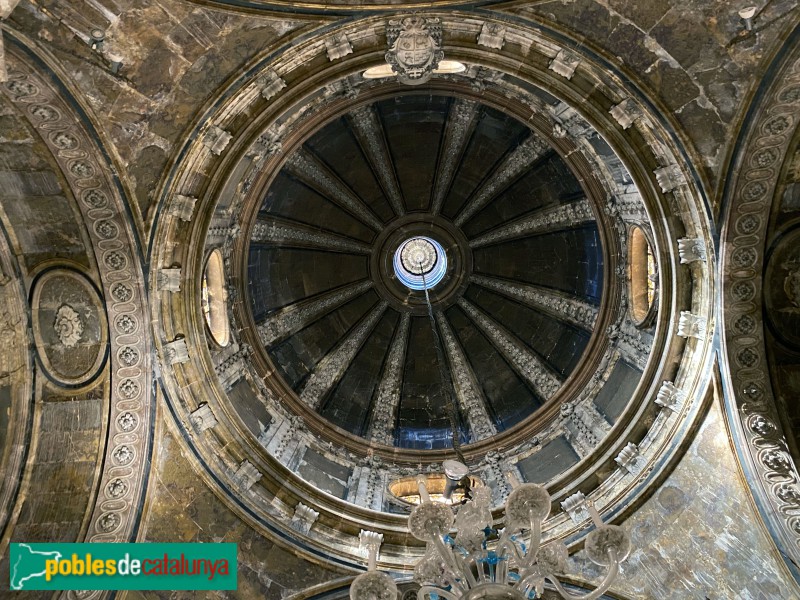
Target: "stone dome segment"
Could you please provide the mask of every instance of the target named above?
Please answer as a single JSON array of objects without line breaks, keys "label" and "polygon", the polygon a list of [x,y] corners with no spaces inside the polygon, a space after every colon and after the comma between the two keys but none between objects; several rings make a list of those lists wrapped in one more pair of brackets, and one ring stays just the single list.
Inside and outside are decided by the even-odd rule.
[{"label": "stone dome segment", "polygon": [[[249,241],[247,298],[265,355],[303,406],[339,430],[374,443],[416,450],[451,448],[454,430],[464,445],[486,439],[528,420],[555,395],[581,362],[590,340],[603,289],[604,253],[593,210],[578,179],[552,146],[523,122],[481,103],[441,94],[412,92],[355,108],[322,126],[290,154],[264,194]],[[430,239],[419,247],[425,273],[440,279],[429,289],[436,326],[435,335],[427,315],[424,291],[402,277],[403,249],[411,239]],[[444,350],[446,382],[442,382],[435,349],[434,334]]]}]

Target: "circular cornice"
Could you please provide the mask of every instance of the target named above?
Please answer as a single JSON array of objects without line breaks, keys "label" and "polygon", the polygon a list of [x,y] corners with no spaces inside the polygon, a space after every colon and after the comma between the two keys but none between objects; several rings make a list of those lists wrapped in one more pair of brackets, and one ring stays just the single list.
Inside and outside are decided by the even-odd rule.
[{"label": "circular cornice", "polygon": [[[200,268],[204,243],[226,244],[217,224],[223,215],[236,215],[242,192],[268,187],[268,176],[249,176],[242,160],[260,154],[254,144],[261,134],[278,134],[284,152],[298,144],[302,135],[292,129],[299,118],[318,119],[322,107],[328,115],[367,102],[370,86],[353,88],[352,79],[360,70],[378,63],[386,47],[373,34],[384,22],[378,17],[349,22],[337,30],[353,39],[353,53],[332,63],[320,58],[324,45],[318,38],[297,45],[294,52],[250,69],[251,75],[272,72],[285,79],[286,88],[268,102],[261,100],[251,77],[221,92],[203,119],[169,176],[155,238],[154,261],[160,265],[181,264],[187,284],[179,294],[162,295],[160,303],[153,302],[153,323],[164,331],[159,340],[186,331],[190,361],[162,370],[167,399],[180,428],[192,432],[189,414],[205,401],[219,422],[214,428],[185,436],[214,490],[256,526],[278,531],[300,500],[320,513],[307,535],[291,534],[300,551],[345,564],[361,563],[354,540],[361,528],[385,533],[382,568],[404,569],[420,551],[409,543],[402,517],[367,510],[318,491],[266,452],[226,400],[223,388],[217,383],[198,308]],[[442,19],[445,56],[465,61],[472,69],[464,76],[430,80],[428,87],[466,88],[461,82],[473,82],[481,90],[481,100],[509,105],[508,99],[525,98],[525,86],[538,85],[565,102],[602,133],[604,140],[624,162],[645,204],[659,265],[661,287],[653,350],[660,360],[650,360],[624,417],[584,460],[549,482],[556,502],[579,490],[595,501],[606,519],[618,518],[634,507],[677,458],[702,409],[702,391],[709,377],[712,354],[714,256],[705,202],[674,135],[663,126],[663,120],[643,103],[633,126],[621,127],[608,110],[640,93],[584,55],[569,80],[547,68],[562,46],[548,31],[515,24],[512,33],[526,45],[506,44],[500,53],[474,44],[484,20],[472,14],[432,13]],[[614,199],[594,208],[599,220],[608,220],[608,245],[623,234],[626,207]],[[697,238],[707,245],[707,261],[686,267],[678,264],[677,236]],[[212,155],[200,140],[210,125],[229,130],[235,139],[222,156]],[[545,536],[579,541],[578,529],[563,512],[545,522]],[[544,131],[552,130],[554,116],[534,101],[521,118]],[[690,332],[688,341],[677,335],[681,310],[706,324],[706,335]],[[245,493],[235,475],[245,460],[264,476]],[[183,223],[174,211],[180,197],[198,197],[193,221]],[[263,161],[253,173],[276,173],[284,155],[262,153]],[[604,182],[583,181],[592,198],[605,200],[611,193]],[[677,393],[664,399],[665,408],[652,402],[666,380],[673,382]],[[572,152],[573,170],[595,168],[581,152]],[[267,400],[280,398],[257,378],[251,382]],[[404,93],[399,86],[376,84],[377,93]],[[507,437],[507,444],[532,444],[526,434]],[[559,153],[568,149],[568,137],[551,139]],[[503,470],[502,461],[486,458],[485,468]],[[229,259],[242,261],[239,244]],[[598,324],[601,338],[612,323]],[[611,329],[616,341],[628,334]],[[246,214],[240,229],[250,228]],[[231,166],[242,163],[233,178]]]}]

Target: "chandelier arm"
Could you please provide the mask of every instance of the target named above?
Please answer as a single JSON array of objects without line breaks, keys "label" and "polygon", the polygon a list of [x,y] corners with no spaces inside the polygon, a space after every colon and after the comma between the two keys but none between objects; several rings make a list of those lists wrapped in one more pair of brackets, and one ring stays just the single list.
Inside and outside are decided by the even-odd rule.
[{"label": "chandelier arm", "polygon": [[[459,566],[451,547],[444,542],[442,534],[437,531],[432,537],[435,545],[439,553],[444,560],[446,573],[449,577],[452,586],[461,588],[464,593],[470,588],[465,587],[464,583],[460,581],[458,576],[462,570]],[[469,577],[474,581],[470,572]]]},{"label": "chandelier arm", "polygon": [[560,595],[567,600],[594,600],[604,594],[611,586],[619,571],[619,562],[617,559],[617,554],[615,549],[609,549],[609,554],[611,561],[608,571],[604,579],[596,589],[584,595],[576,595],[572,594],[565,589],[553,574],[544,575],[554,586]]},{"label": "chandelier arm", "polygon": [[417,593],[418,600],[426,600],[426,596],[433,593],[446,600],[459,600],[461,594],[454,594],[453,592],[434,586],[422,586]]},{"label": "chandelier arm", "polygon": [[541,521],[535,517],[531,517],[531,533],[530,546],[525,556],[525,560],[524,565],[529,569],[536,561],[540,547],[541,541]]}]

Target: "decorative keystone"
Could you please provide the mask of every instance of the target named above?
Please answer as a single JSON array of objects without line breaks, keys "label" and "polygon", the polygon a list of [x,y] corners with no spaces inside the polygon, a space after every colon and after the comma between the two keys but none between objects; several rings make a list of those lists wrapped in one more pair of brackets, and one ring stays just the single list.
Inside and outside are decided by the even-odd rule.
[{"label": "decorative keystone", "polygon": [[243,460],[233,477],[235,483],[237,484],[246,491],[251,489],[256,482],[261,479],[262,475],[253,464],[247,460]]},{"label": "decorative keystone", "polygon": [[170,365],[187,362],[189,359],[188,349],[184,338],[180,338],[165,344],[163,348],[163,357],[166,364]]},{"label": "decorative keystone", "polygon": [[580,57],[574,53],[565,49],[561,49],[555,57],[551,61],[548,68],[568,80],[572,78],[577,67],[580,63]]},{"label": "decorative keystone", "polygon": [[678,166],[673,164],[654,170],[654,174],[663,193],[667,193],[685,184],[686,180],[682,172]]},{"label": "decorative keystone", "polygon": [[669,381],[664,381],[659,391],[655,400],[656,404],[657,404],[674,412],[678,411],[682,402],[686,396],[684,392],[675,386],[673,382]]},{"label": "decorative keystone", "polygon": [[274,70],[270,69],[258,80],[257,84],[260,88],[262,97],[266,100],[269,100],[286,87],[286,83]]},{"label": "decorative keystone", "polygon": [[329,60],[332,61],[339,59],[353,52],[353,47],[346,35],[347,34],[341,33],[325,39],[325,43]]},{"label": "decorative keystone", "polygon": [[306,534],[309,532],[312,526],[319,516],[319,512],[314,510],[300,502],[295,508],[294,514],[290,522],[290,526],[297,531]]},{"label": "decorative keystone", "polygon": [[636,474],[641,470],[641,466],[639,463],[640,454],[637,446],[630,441],[622,450],[615,459],[615,461],[619,466],[621,468],[631,474]]},{"label": "decorative keystone", "polygon": [[181,267],[175,268],[161,269],[157,276],[157,286],[159,290],[173,293],[180,292],[181,282]]},{"label": "decorative keystone", "polygon": [[171,208],[171,213],[185,222],[191,222],[197,199],[196,197],[177,194],[173,196],[173,202]]},{"label": "decorative keystone", "polygon": [[705,262],[707,260],[706,247],[702,239],[696,238],[680,238],[678,241],[678,248],[681,264],[686,264],[697,261]]},{"label": "decorative keystone", "polygon": [[502,48],[505,42],[506,27],[495,23],[490,23],[486,22],[483,26],[477,40],[478,45],[484,46],[489,48],[498,50]]},{"label": "decorative keystone", "polygon": [[203,138],[202,143],[215,155],[220,155],[227,147],[232,138],[231,134],[216,125],[212,125],[208,130]]},{"label": "decorative keystone", "polygon": [[611,108],[609,112],[622,128],[624,130],[629,128],[638,119],[642,117],[642,112],[639,106],[631,98],[627,98]]},{"label": "decorative keystone", "polygon": [[198,406],[198,408],[190,414],[190,421],[197,432],[199,433],[216,426],[218,422],[215,417],[209,405],[204,402]]},{"label": "decorative keystone", "polygon": [[566,498],[561,504],[562,509],[565,511],[573,522],[578,525],[590,517],[588,510],[588,506],[586,502],[585,495],[579,491],[574,494]]},{"label": "decorative keystone", "polygon": [[688,311],[681,311],[678,326],[678,330],[677,335],[686,338],[693,337],[700,340],[705,339],[707,328],[706,321],[702,317],[695,315]]}]

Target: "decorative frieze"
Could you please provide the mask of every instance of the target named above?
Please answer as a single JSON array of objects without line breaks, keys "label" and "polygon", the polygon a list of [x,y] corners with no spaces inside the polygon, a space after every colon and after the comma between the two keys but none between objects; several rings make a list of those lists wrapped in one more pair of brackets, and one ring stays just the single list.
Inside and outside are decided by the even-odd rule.
[{"label": "decorative frieze", "polygon": [[560,504],[563,511],[565,511],[575,525],[579,525],[585,521],[590,517],[585,497],[585,495],[579,491],[568,497]]},{"label": "decorative frieze", "polygon": [[674,385],[674,383],[670,381],[664,381],[658,392],[655,400],[656,404],[675,412],[679,411],[681,405],[686,397],[685,393]]},{"label": "decorative frieze", "polygon": [[667,193],[677,188],[686,184],[686,180],[679,166],[675,164],[671,164],[654,170],[654,174],[663,193]]},{"label": "decorative frieze", "polygon": [[170,213],[185,222],[191,222],[196,203],[198,199],[195,197],[177,194],[172,197],[172,202],[170,206]]},{"label": "decorative frieze", "polygon": [[199,433],[216,426],[218,422],[208,404],[204,402],[199,405],[197,409],[190,413],[190,421],[195,430]]},{"label": "decorative frieze", "polygon": [[681,311],[678,326],[677,336],[686,338],[693,337],[700,340],[705,339],[707,326],[706,320],[702,317],[695,315],[688,311]]},{"label": "decorative frieze", "polygon": [[605,418],[597,409],[590,396],[579,402],[563,404],[560,412],[564,422],[566,437],[577,454],[582,457],[586,456],[592,452],[597,445],[610,432],[611,426]]},{"label": "decorative frieze", "polygon": [[283,308],[268,316],[266,320],[258,326],[259,337],[265,348],[268,348],[278,341],[297,331],[307,324],[313,322],[333,307],[338,306],[360,295],[371,288],[373,284],[371,280],[366,280],[349,285],[329,294],[321,296],[313,300],[294,304]]},{"label": "decorative frieze", "polygon": [[273,69],[269,69],[258,79],[257,84],[260,89],[261,95],[265,100],[269,100],[278,94],[283,89],[286,87],[286,83]]},{"label": "decorative frieze", "polygon": [[290,526],[297,531],[304,534],[308,534],[311,528],[319,516],[319,512],[312,509],[301,502],[299,502],[296,506],[290,522]]},{"label": "decorative frieze", "polygon": [[555,57],[551,60],[548,68],[566,79],[570,80],[581,61],[580,57],[572,51],[565,49],[561,49]]},{"label": "decorative frieze", "polygon": [[508,333],[497,325],[463,297],[458,300],[459,305],[487,336],[512,365],[517,372],[522,376],[543,399],[549,399],[561,387],[561,380],[531,351],[525,347]]},{"label": "decorative frieze", "polygon": [[185,338],[179,338],[164,344],[162,354],[165,365],[171,365],[188,362],[189,358],[189,354]]},{"label": "decorative frieze", "polygon": [[609,111],[612,117],[616,120],[623,130],[628,129],[635,121],[643,116],[641,109],[635,101],[630,98],[626,98],[619,103],[612,107]]},{"label": "decorative frieze", "polygon": [[532,131],[528,138],[509,154],[495,171],[490,179],[484,183],[468,202],[457,217],[454,223],[460,228],[487,203],[492,199],[497,192],[503,189],[525,170],[530,167],[532,163],[550,151],[550,145]]},{"label": "decorative frieze", "polygon": [[443,314],[437,310],[436,319],[442,338],[446,352],[457,400],[462,412],[465,416],[473,438],[470,442],[475,442],[495,435],[497,431],[486,409],[486,401],[474,377],[474,373]]},{"label": "decorative frieze", "polygon": [[338,381],[388,306],[388,302],[382,299],[343,342],[321,360],[316,369],[309,377],[299,395],[301,401],[312,408],[316,408],[323,397],[337,380]]},{"label": "decorative frieze", "polygon": [[261,479],[262,475],[254,465],[249,460],[243,460],[240,464],[233,476],[233,480],[235,484],[245,491],[250,490],[255,483]]},{"label": "decorative frieze", "polygon": [[382,376],[379,384],[372,416],[367,435],[368,438],[377,442],[389,445],[393,445],[393,434],[396,410],[399,405],[401,388],[402,371],[405,360],[405,352],[408,342],[411,317],[410,313],[403,312],[402,316],[383,370]]},{"label": "decorative frieze", "polygon": [[353,53],[353,47],[345,33],[337,33],[325,39],[326,52],[329,60],[334,61],[352,53]]},{"label": "decorative frieze", "polygon": [[181,286],[181,268],[179,267],[174,268],[160,269],[157,276],[157,286],[160,291],[164,291],[172,293],[180,292]]},{"label": "decorative frieze", "polygon": [[481,275],[472,274],[471,281],[484,287],[514,298],[530,306],[534,306],[554,315],[559,318],[588,331],[592,330],[598,314],[598,308],[571,296],[564,295],[547,288],[541,288],[533,285],[510,282]]},{"label": "decorative frieze", "polygon": [[505,42],[506,27],[497,23],[486,22],[483,26],[477,40],[478,45],[497,50],[502,48]]},{"label": "decorative frieze", "polygon": [[493,488],[493,504],[499,505],[504,503],[511,491],[511,487],[506,476],[506,471],[513,468],[516,472],[516,467],[507,465],[503,456],[497,450],[491,450],[485,455],[478,468],[482,472],[485,483]]},{"label": "decorative frieze", "polygon": [[226,348],[219,354],[219,358],[215,357],[215,371],[223,388],[227,391],[243,376],[246,370],[246,363],[245,359],[249,356],[251,349],[246,343],[240,347],[232,344]]},{"label": "decorative frieze", "polygon": [[707,259],[706,246],[703,240],[698,238],[678,238],[678,248],[681,264],[688,264],[692,262],[700,261],[705,262]]},{"label": "decorative frieze", "polygon": [[232,138],[230,133],[215,125],[211,125],[203,137],[202,143],[215,155],[219,155],[226,149]]},{"label": "decorative frieze", "polygon": [[594,215],[591,206],[585,197],[575,202],[539,211],[531,215],[504,225],[470,241],[470,247],[475,248],[541,232],[565,229],[594,221]]}]

